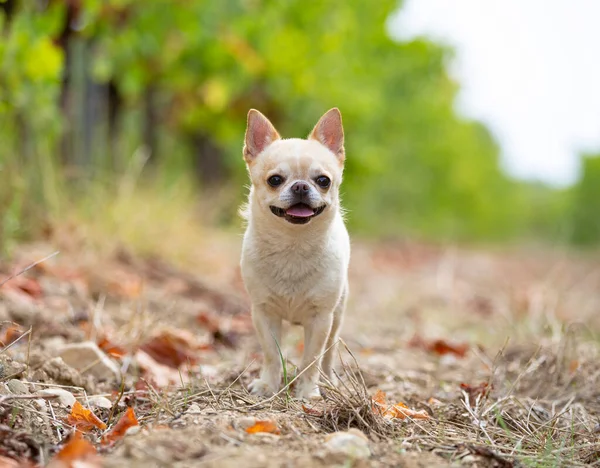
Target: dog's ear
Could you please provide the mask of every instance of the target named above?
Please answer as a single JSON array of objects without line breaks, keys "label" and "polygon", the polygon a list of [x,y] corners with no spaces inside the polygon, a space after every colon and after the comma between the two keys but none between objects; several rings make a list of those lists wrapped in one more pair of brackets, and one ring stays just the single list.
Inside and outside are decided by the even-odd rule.
[{"label": "dog's ear", "polygon": [[344,141],[344,136],[341,113],[338,108],[332,108],[324,114],[314,128],[309,136],[310,139],[317,140],[337,156],[340,162],[343,163],[345,158]]},{"label": "dog's ear", "polygon": [[261,113],[255,109],[251,109],[248,114],[244,148],[243,153],[245,161],[249,164],[269,145],[274,141],[281,137],[269,120]]}]

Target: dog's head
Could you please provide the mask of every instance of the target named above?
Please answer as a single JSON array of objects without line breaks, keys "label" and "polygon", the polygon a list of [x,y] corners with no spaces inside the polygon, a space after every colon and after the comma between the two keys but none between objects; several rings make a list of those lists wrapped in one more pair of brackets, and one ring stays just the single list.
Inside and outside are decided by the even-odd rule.
[{"label": "dog's head", "polygon": [[285,222],[298,225],[308,223],[317,218],[331,218],[339,206],[339,188],[341,183],[345,156],[344,147],[344,138],[341,115],[338,109],[334,108],[323,115],[312,131],[307,139],[282,139],[270,121],[261,113],[253,109],[249,111],[243,154],[247,164],[252,184],[253,209],[258,208],[261,212]]}]

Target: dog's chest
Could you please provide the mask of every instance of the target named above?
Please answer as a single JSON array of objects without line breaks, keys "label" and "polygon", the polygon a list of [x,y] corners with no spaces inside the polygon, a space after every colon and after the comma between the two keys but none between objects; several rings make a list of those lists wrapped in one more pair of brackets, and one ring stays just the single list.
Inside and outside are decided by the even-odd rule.
[{"label": "dog's chest", "polygon": [[338,275],[339,266],[335,264],[336,260],[335,255],[322,249],[318,250],[300,246],[292,246],[288,248],[277,251],[266,252],[255,259],[255,268],[267,287],[271,290],[273,294],[289,298],[297,297],[308,298],[312,292],[326,293],[330,283],[335,283]]},{"label": "dog's chest", "polygon": [[242,263],[242,271],[247,288],[254,301],[263,305],[293,322],[301,322],[311,310],[334,307],[338,300],[345,281],[346,268],[342,254],[328,244],[320,248],[313,246],[300,244],[284,246],[253,242],[245,246]]}]

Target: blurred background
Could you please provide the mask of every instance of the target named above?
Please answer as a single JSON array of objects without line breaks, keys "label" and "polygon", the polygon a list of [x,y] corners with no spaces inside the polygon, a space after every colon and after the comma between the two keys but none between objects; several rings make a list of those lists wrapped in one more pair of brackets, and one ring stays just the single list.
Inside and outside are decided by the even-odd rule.
[{"label": "blurred background", "polygon": [[261,0],[0,0],[0,243],[5,252],[22,239],[51,236],[59,229],[87,226],[86,237],[113,238],[150,251],[170,243],[185,243],[186,233],[209,227],[240,232],[237,208],[247,192],[247,180],[241,153],[247,110],[255,107],[268,116],[284,137],[306,136],[323,112],[335,105],[342,110],[346,135],[347,164],[343,195],[352,234],[375,239],[420,239],[433,242],[526,243],[592,246],[600,241],[600,127],[599,66],[592,63],[600,40],[596,26],[600,8],[589,2],[514,0],[498,3],[439,0],[322,1],[316,2]]}]

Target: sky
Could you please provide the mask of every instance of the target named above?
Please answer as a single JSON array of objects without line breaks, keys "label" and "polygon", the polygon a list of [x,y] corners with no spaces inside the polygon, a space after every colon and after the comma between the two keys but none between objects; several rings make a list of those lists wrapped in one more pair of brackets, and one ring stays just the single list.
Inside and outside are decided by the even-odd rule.
[{"label": "sky", "polygon": [[515,177],[539,180],[558,186],[564,186],[575,182],[579,176],[579,156],[581,152],[600,151],[600,0],[405,0],[404,7],[390,18],[389,26],[392,36],[402,40],[424,35],[452,46],[456,52],[449,72],[461,85],[456,109],[462,114],[483,121],[493,133],[501,147],[503,168]]}]

